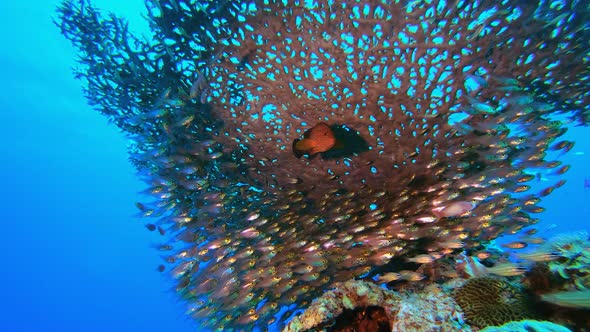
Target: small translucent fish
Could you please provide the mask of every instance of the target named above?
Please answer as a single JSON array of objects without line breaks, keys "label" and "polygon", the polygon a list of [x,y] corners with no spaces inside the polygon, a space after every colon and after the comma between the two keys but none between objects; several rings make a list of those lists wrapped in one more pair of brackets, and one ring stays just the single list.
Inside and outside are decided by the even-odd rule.
[{"label": "small translucent fish", "polygon": [[512,242],[500,245],[506,248],[515,249],[521,249],[527,247],[528,245],[527,243],[519,241],[516,241]]},{"label": "small translucent fish", "polygon": [[196,98],[201,96],[202,92],[206,89],[207,85],[207,82],[205,77],[197,68],[196,73],[197,71],[197,76],[195,80],[193,81],[190,89],[189,96],[192,99],[196,99]]},{"label": "small translucent fish", "polygon": [[168,244],[163,244],[165,245],[159,245],[157,248],[158,250],[163,251],[169,251],[173,249],[173,246]]},{"label": "small translucent fish", "polygon": [[196,261],[192,260],[184,262],[183,262],[179,264],[171,271],[173,278],[177,279],[184,275],[188,270],[192,269]]},{"label": "small translucent fish", "polygon": [[483,260],[489,258],[491,255],[492,254],[486,251],[480,251],[475,254],[475,258],[476,257],[481,260]]},{"label": "small translucent fish", "polygon": [[446,206],[433,208],[432,211],[438,218],[451,217],[456,217],[461,216],[469,212],[474,208],[474,204],[472,202],[462,201],[458,201],[450,204]]},{"label": "small translucent fish", "polygon": [[567,172],[571,167],[571,165],[565,165],[556,170],[551,172],[550,174],[553,175],[561,175]]},{"label": "small translucent fish", "polygon": [[483,113],[493,114],[497,112],[497,108],[490,105],[480,101],[472,97],[466,96],[466,98],[476,111]]},{"label": "small translucent fish", "polygon": [[156,230],[156,225],[152,224],[146,224],[145,226],[149,231],[153,231]]},{"label": "small translucent fish", "polygon": [[388,252],[378,252],[370,257],[369,260],[374,264],[379,265],[383,265],[388,263],[395,255],[394,253]]},{"label": "small translucent fish", "polygon": [[520,85],[520,83],[517,79],[509,77],[499,76],[494,75],[490,75],[490,77],[499,83],[503,84],[504,85]]},{"label": "small translucent fish", "polygon": [[250,227],[240,232],[240,236],[247,238],[255,238],[259,236],[260,234],[260,232],[253,227]]},{"label": "small translucent fish", "polygon": [[521,237],[521,240],[529,244],[541,244],[545,243],[545,239],[540,237],[537,237],[527,236],[525,237]]},{"label": "small translucent fish", "polygon": [[420,216],[416,218],[415,217],[416,222],[421,223],[431,223],[436,221],[437,219],[437,218],[433,216],[426,215],[424,216]]},{"label": "small translucent fish", "polygon": [[196,115],[192,114],[185,117],[178,121],[177,125],[185,127],[187,127],[192,123],[195,118],[195,116]]},{"label": "small translucent fish", "polygon": [[496,265],[492,267],[486,267],[486,271],[491,274],[508,277],[511,276],[518,276],[524,274],[527,270],[523,267],[513,263],[502,263]]},{"label": "small translucent fish", "polygon": [[552,193],[555,189],[555,187],[551,186],[540,191],[538,194],[540,197],[544,197],[547,196]]},{"label": "small translucent fish", "polygon": [[400,273],[393,272],[389,272],[387,273],[377,277],[377,282],[381,284],[384,283],[388,283],[393,281],[400,280],[402,276],[401,275]]},{"label": "small translucent fish", "polygon": [[435,259],[432,255],[426,254],[422,254],[414,257],[408,258],[407,261],[410,262],[421,264],[425,264],[432,263]]},{"label": "small translucent fish", "polygon": [[249,221],[253,221],[257,219],[260,215],[259,213],[253,213],[249,215],[248,215],[246,219],[247,220]]},{"label": "small translucent fish", "polygon": [[508,86],[502,86],[497,88],[498,90],[503,91],[508,91],[513,92],[522,91],[523,89],[522,87],[514,85],[510,85]]},{"label": "small translucent fish", "polygon": [[531,96],[525,95],[520,95],[522,96],[518,96],[507,98],[505,101],[512,104],[523,105],[532,103],[534,100]]},{"label": "small translucent fish", "polygon": [[236,321],[238,324],[243,325],[257,321],[260,315],[254,314],[250,315],[244,315],[238,318]]},{"label": "small translucent fish", "polygon": [[590,290],[577,290],[575,291],[567,291],[545,294],[541,295],[541,300],[552,303],[560,306],[572,308],[577,308],[590,309]]},{"label": "small translucent fish", "polygon": [[466,243],[459,240],[451,240],[449,241],[445,241],[440,243],[441,248],[457,249],[465,247]]},{"label": "small translucent fish", "polygon": [[568,152],[574,146],[575,142],[569,141],[561,141],[557,143],[556,143],[549,148],[551,150],[563,150],[563,152]]},{"label": "small translucent fish", "polygon": [[545,262],[554,260],[560,257],[559,256],[559,255],[555,253],[542,251],[532,251],[534,252],[524,253],[518,254],[517,256],[522,259],[535,262]]},{"label": "small translucent fish", "polygon": [[402,271],[400,271],[401,278],[404,280],[409,281],[419,281],[425,279],[425,276],[421,274],[414,271],[404,270]]}]

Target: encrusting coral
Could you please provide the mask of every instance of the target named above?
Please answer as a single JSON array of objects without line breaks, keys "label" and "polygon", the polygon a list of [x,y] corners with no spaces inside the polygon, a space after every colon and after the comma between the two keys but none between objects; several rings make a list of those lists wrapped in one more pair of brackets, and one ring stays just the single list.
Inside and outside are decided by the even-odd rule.
[{"label": "encrusting coral", "polygon": [[461,308],[465,316],[467,322],[471,325],[482,328],[488,326],[501,325],[507,322],[533,318],[533,314],[531,306],[531,300],[521,287],[512,284],[506,280],[494,277],[481,277],[470,279],[462,286],[456,289],[453,293],[454,298]]},{"label": "encrusting coral", "polygon": [[326,292],[320,297],[314,300],[310,306],[300,315],[293,318],[282,331],[287,332],[304,331],[314,328],[330,324],[335,318],[346,310],[362,309],[374,306],[383,308],[390,319],[388,313],[395,312],[399,304],[401,297],[393,292],[380,287],[374,283],[362,281],[349,281],[341,283],[334,284],[334,289]]},{"label": "encrusting coral", "polygon": [[[340,331],[333,326],[337,326],[341,315],[356,309],[363,313],[367,308],[382,308],[382,322],[387,322],[389,331],[404,332],[402,331],[425,332],[436,330],[445,331],[471,331],[470,327],[463,320],[460,308],[451,297],[444,292],[439,285],[432,284],[417,292],[397,292],[379,287],[372,282],[360,281],[349,281],[342,283],[336,284],[334,289],[327,292],[313,301],[311,305],[301,314],[293,318],[283,330],[283,332],[306,331],[314,331],[328,328],[332,331]],[[362,327],[356,327],[356,330],[362,331]]]}]

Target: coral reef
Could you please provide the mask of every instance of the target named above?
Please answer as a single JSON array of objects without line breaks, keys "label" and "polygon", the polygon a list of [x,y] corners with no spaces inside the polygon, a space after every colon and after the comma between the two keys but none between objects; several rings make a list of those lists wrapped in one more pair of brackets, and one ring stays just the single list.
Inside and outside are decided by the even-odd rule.
[{"label": "coral reef", "polygon": [[[147,0],[147,14],[152,34],[145,39],[132,36],[124,19],[103,13],[84,0],[66,0],[59,6],[56,24],[80,52],[75,75],[82,80],[88,102],[130,137],[130,159],[147,185],[148,202],[137,204],[142,216],[151,217],[148,228],[166,236],[159,248],[164,254],[165,264],[157,269],[170,271],[176,282],[175,291],[187,302],[188,313],[208,329],[234,330],[266,329],[273,321],[283,322],[289,315],[277,316],[283,306],[300,309],[334,285],[388,268],[400,257],[448,257],[497,237],[536,223],[542,199],[564,183],[560,176],[570,167],[548,156],[569,151],[575,143],[560,139],[568,127],[553,116],[563,114],[583,125],[590,119],[588,7],[581,1],[564,1],[557,6],[545,1],[358,1],[209,1]],[[336,135],[319,149],[312,148],[313,142],[297,143],[322,122]],[[530,170],[551,170],[550,185],[535,193],[527,183],[535,179]],[[404,280],[413,283],[424,276],[407,272]],[[294,155],[293,146],[309,154]],[[357,137],[363,148],[347,138]]]},{"label": "coral reef", "polygon": [[326,292],[320,297],[314,300],[310,306],[305,312],[291,320],[283,330],[285,332],[305,331],[314,328],[320,328],[324,325],[331,325],[333,320],[346,310],[353,310],[359,308],[364,310],[369,307],[381,307],[385,312],[387,318],[390,319],[389,313],[396,312],[400,301],[401,297],[393,292],[382,288],[375,284],[370,282],[358,281],[348,281],[343,283],[337,283],[332,290]]},{"label": "coral reef", "polygon": [[507,323],[501,326],[492,326],[484,328],[479,332],[571,332],[571,330],[565,327],[551,322],[546,321],[524,320],[520,321]]},{"label": "coral reef", "polygon": [[[354,309],[365,315],[368,309],[379,313],[374,320],[383,323],[387,322],[387,331],[407,331],[424,332],[436,330],[447,331],[471,331],[470,327],[464,323],[460,308],[438,285],[432,284],[417,292],[403,292],[399,293],[381,288],[373,283],[364,281],[348,281],[344,283],[336,284],[334,289],[327,292],[313,301],[311,305],[301,314],[293,318],[282,331],[285,332],[322,330],[327,328],[331,331],[345,331],[353,325],[357,330],[378,331],[365,328],[372,325],[355,323],[353,318],[345,324],[338,323],[344,320],[343,315],[350,315]],[[374,308],[380,308],[379,312]]]},{"label": "coral reef", "polygon": [[465,284],[454,291],[453,296],[456,302],[458,303],[465,315],[466,320],[470,325],[482,328],[488,326],[501,325],[507,322],[521,320],[529,318],[534,318],[531,306],[532,301],[522,288],[518,287],[503,279],[492,277],[481,277],[468,280]]},{"label": "coral reef", "polygon": [[548,252],[555,256],[555,259],[545,262],[550,272],[565,280],[561,286],[562,290],[583,290],[590,289],[590,241],[587,232],[578,232],[576,233],[569,233],[561,234],[551,239],[537,250],[541,252]]},{"label": "coral reef", "polygon": [[405,293],[399,305],[399,308],[393,322],[391,331],[401,332],[406,331],[426,332],[431,331],[463,331],[468,332],[472,329],[464,320],[460,306],[438,285],[434,284],[430,284],[420,291]]}]

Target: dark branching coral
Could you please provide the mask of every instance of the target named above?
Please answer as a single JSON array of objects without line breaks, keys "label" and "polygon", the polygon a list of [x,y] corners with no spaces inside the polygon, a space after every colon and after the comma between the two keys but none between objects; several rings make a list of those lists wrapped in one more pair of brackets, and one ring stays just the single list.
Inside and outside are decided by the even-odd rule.
[{"label": "dark branching coral", "polygon": [[378,331],[385,330],[389,331],[400,305],[401,297],[394,292],[384,289],[373,283],[361,281],[349,281],[342,283],[336,283],[333,289],[326,292],[320,297],[315,299],[313,303],[300,315],[291,320],[283,331],[287,332],[304,331],[352,331],[352,329],[368,331]]},{"label": "dark branching coral", "polygon": [[531,299],[521,288],[514,285],[503,279],[487,277],[473,278],[468,281],[454,292],[453,296],[463,311],[467,322],[471,325],[482,328],[488,326],[501,325],[508,322],[532,318],[531,303]]},{"label": "dark branching coral", "polygon": [[390,326],[391,325],[388,318],[385,313],[383,308],[374,306],[364,308],[360,308],[353,310],[345,310],[340,316],[336,318],[334,325],[324,330],[334,332],[347,332],[351,331],[366,332],[387,332],[391,331]]},{"label": "dark branching coral", "polygon": [[[147,0],[152,39],[144,41],[131,36],[124,21],[112,15],[103,15],[84,0],[69,0],[60,5],[56,24],[81,52],[76,75],[83,80],[89,102],[132,138],[131,160],[150,187],[146,190],[156,201],[139,205],[144,215],[159,218],[155,223],[173,237],[164,246],[180,295],[190,303],[189,313],[207,326],[228,330],[262,327],[275,320],[281,306],[303,307],[332,283],[358,277],[398,256],[430,252],[448,253],[461,246],[476,247],[478,243],[537,222],[532,214],[543,210],[537,202],[563,183],[559,181],[539,193],[528,193],[531,168],[554,168],[557,175],[568,169],[547,157],[547,150],[571,150],[572,142],[556,141],[567,129],[550,115],[565,112],[584,124],[589,117],[588,9],[581,1],[564,1],[558,6],[527,1],[451,1],[435,5],[424,2],[352,2],[208,1]],[[296,159],[291,150],[291,143],[320,121],[355,133],[369,146],[346,155]],[[459,201],[476,202],[476,207],[463,216],[435,219],[432,211]]]}]

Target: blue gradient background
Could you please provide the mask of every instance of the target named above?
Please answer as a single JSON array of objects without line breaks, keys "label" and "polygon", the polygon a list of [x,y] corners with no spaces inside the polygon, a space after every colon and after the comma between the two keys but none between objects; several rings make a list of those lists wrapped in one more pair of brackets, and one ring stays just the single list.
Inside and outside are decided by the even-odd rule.
[{"label": "blue gradient background", "polygon": [[[183,315],[185,309],[170,289],[170,281],[154,270],[160,262],[158,253],[149,246],[157,241],[156,234],[148,232],[137,218],[134,203],[142,198],[136,193],[144,188],[127,160],[125,137],[112,125],[107,125],[106,119],[86,105],[79,82],[73,79],[71,69],[74,65],[75,52],[51,21],[57,1],[34,0],[30,1],[1,1],[0,6],[0,61],[2,70],[0,85],[0,159],[0,217],[0,249],[3,255],[0,273],[0,332],[83,331],[198,331],[200,327]],[[542,225],[559,224],[552,232],[587,229],[590,215],[590,191],[584,190],[583,179],[589,176],[589,128],[574,127],[568,133],[566,138],[577,140],[576,146],[563,160],[574,165],[566,175],[568,183],[545,200]],[[130,18],[132,30],[143,32],[147,25],[139,14],[145,10],[141,0],[96,0],[95,5]]]}]

